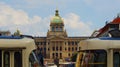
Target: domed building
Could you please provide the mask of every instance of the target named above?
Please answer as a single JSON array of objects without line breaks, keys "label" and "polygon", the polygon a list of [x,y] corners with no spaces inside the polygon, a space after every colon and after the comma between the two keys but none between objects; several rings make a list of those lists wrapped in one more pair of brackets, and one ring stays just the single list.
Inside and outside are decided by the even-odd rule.
[{"label": "domed building", "polygon": [[87,37],[68,37],[66,30],[64,28],[64,22],[62,18],[60,17],[59,12],[58,10],[55,11],[55,15],[50,21],[50,28],[47,33],[47,36],[45,37],[34,37],[36,44],[40,50],[43,54],[45,59],[48,60],[50,60],[52,62],[53,59],[57,57],[62,60],[65,61],[67,59],[72,57],[77,51],[78,49],[79,51],[80,47],[77,47],[77,46],[79,42],[80,41],[89,38]]}]

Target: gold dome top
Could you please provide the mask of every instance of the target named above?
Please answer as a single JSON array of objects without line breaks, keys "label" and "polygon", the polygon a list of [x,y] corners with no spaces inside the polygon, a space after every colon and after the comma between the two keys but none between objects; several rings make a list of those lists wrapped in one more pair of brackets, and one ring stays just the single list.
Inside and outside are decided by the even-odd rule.
[{"label": "gold dome top", "polygon": [[55,12],[55,16],[52,18],[51,23],[62,23],[63,21],[61,17],[60,17],[58,12],[60,11],[56,10]]}]

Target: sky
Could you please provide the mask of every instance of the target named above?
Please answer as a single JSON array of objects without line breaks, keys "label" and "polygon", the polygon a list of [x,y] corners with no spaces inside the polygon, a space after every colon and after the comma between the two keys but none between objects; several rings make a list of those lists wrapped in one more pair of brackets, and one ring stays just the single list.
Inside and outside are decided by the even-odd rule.
[{"label": "sky", "polygon": [[1,31],[5,31],[9,30],[12,33],[14,33],[17,29],[21,31],[21,33],[25,35],[40,36],[46,36],[50,26],[50,21],[55,14],[55,10],[58,9],[59,11],[60,16],[63,18],[65,26],[65,30],[67,31],[68,36],[90,36],[94,30],[98,30],[104,26],[106,21],[110,22],[111,21],[119,14],[120,14],[120,0],[0,0],[0,29]]}]

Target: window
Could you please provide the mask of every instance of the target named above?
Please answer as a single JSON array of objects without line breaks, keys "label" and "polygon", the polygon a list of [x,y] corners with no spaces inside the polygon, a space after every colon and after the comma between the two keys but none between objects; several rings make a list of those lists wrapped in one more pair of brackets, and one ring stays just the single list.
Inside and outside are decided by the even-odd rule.
[{"label": "window", "polygon": [[15,52],[14,55],[14,66],[17,67],[22,67],[22,52]]},{"label": "window", "polygon": [[44,42],[44,45],[46,45],[46,42]]},{"label": "window", "polygon": [[72,40],[72,45],[74,45],[74,42]]},{"label": "window", "polygon": [[95,50],[91,51],[93,50],[89,51],[90,50],[86,51],[83,53],[82,60],[83,61],[80,61],[84,63],[81,63],[81,67],[107,67],[107,55],[106,51],[102,50],[97,50],[93,51]]},{"label": "window", "polygon": [[39,42],[39,45],[42,45],[42,42]]},{"label": "window", "polygon": [[60,53],[60,59],[62,59],[62,53]]},{"label": "window", "polygon": [[49,46],[49,41],[48,44]]},{"label": "window", "polygon": [[74,51],[74,47],[72,47],[72,51]]},{"label": "window", "polygon": [[60,45],[60,51],[62,51],[62,47]]},{"label": "window", "polygon": [[114,67],[120,67],[120,53],[118,52],[114,52],[113,57],[113,59],[114,63],[113,61]]},{"label": "window", "polygon": [[60,27],[60,31],[62,31],[62,27]]},{"label": "window", "polygon": [[76,45],[79,43],[75,42],[75,46]]},{"label": "window", "polygon": [[55,51],[55,47],[53,47],[53,51]]},{"label": "window", "polygon": [[56,51],[58,51],[58,45],[56,48]]},{"label": "window", "polygon": [[59,31],[58,27],[56,27],[56,31]]},{"label": "window", "polygon": [[58,57],[58,53],[56,53],[56,57]]},{"label": "window", "polygon": [[54,52],[52,55],[53,59],[54,57]]},{"label": "window", "polygon": [[5,51],[4,54],[4,67],[10,67],[10,55],[8,51]]},{"label": "window", "polygon": [[65,52],[67,50],[65,46]]},{"label": "window", "polygon": [[44,51],[46,51],[46,48],[44,46]]},{"label": "window", "polygon": [[0,50],[0,67],[2,67],[2,50]]},{"label": "window", "polygon": [[53,32],[55,30],[53,26],[52,29]]},{"label": "window", "polygon": [[76,52],[77,51],[77,47],[75,47]]},{"label": "window", "polygon": [[70,53],[67,55],[70,56]]},{"label": "window", "polygon": [[68,41],[68,45],[70,45],[70,41]]},{"label": "window", "polygon": [[48,52],[50,50],[48,47]]},{"label": "window", "polygon": [[70,47],[69,46],[68,51],[70,51]]},{"label": "window", "polygon": [[66,46],[66,41],[65,44]]}]

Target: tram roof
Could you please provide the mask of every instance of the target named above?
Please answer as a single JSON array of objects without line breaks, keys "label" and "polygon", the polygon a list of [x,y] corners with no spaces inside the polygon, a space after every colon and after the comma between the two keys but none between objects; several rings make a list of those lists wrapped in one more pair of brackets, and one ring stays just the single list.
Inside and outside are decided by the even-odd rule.
[{"label": "tram roof", "polygon": [[0,36],[0,49],[26,49],[28,47],[33,47],[34,48],[35,47],[35,43],[33,39],[25,37],[13,36]]},{"label": "tram roof", "polygon": [[103,37],[101,38],[96,38],[84,40],[79,43],[79,47],[81,47],[81,50],[94,50],[99,49],[97,50],[105,49],[103,50],[112,49],[120,49],[120,38],[113,38],[107,37]]},{"label": "tram roof", "polygon": [[24,37],[16,36],[0,36],[0,39],[20,39]]}]

